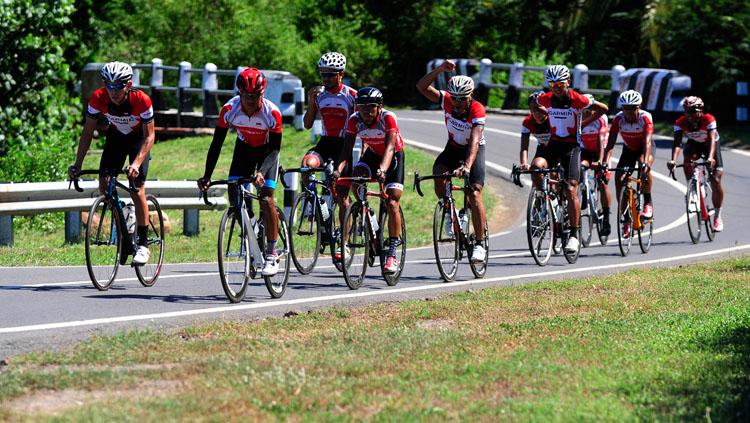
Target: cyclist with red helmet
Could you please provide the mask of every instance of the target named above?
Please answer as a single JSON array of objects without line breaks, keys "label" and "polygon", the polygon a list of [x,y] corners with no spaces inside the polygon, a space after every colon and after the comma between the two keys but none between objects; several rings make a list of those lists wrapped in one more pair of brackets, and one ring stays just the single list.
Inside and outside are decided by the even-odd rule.
[{"label": "cyclist with red helmet", "polygon": [[[448,140],[444,149],[438,156],[433,165],[433,174],[452,172],[454,176],[461,177],[468,172],[471,192],[466,193],[471,211],[476,238],[476,242],[472,250],[471,257],[472,262],[479,263],[485,261],[487,252],[484,247],[486,213],[481,199],[485,176],[485,143],[484,130],[486,115],[484,106],[472,98],[474,83],[471,77],[460,75],[454,76],[449,80],[446,91],[435,89],[432,84],[440,73],[455,71],[455,63],[445,59],[439,66],[422,77],[416,84],[418,91],[426,98],[435,103],[439,103],[444,113],[445,122],[448,133]],[[436,179],[435,193],[439,199],[444,196],[445,183]],[[452,224],[448,219],[445,229],[447,234],[452,234]]]},{"label": "cyclist with red helmet", "polygon": [[[597,170],[606,165],[605,160],[605,148],[607,145],[607,135],[609,131],[607,117],[603,115],[594,120],[593,115],[592,109],[583,109],[582,114],[581,135],[582,139],[581,154],[581,164],[583,168]],[[598,184],[600,196],[602,202],[603,220],[603,225],[600,234],[607,237],[611,231],[610,219],[609,218],[610,213],[611,195],[608,188],[609,172],[605,170],[604,175],[604,183]],[[584,95],[593,101],[594,97],[589,94]]]},{"label": "cyclist with red helmet", "polygon": [[352,171],[353,177],[376,177],[384,182],[387,196],[386,205],[388,217],[388,248],[384,269],[384,273],[394,273],[400,268],[395,254],[401,238],[400,198],[403,192],[404,173],[405,165],[404,161],[403,140],[397,122],[395,114],[383,108],[383,93],[375,87],[364,87],[357,91],[356,103],[358,111],[352,114],[347,122],[345,140],[336,173],[340,175],[352,159],[352,151],[357,137],[361,138],[363,149],[361,156]]},{"label": "cyclist with red helmet", "polygon": [[[236,82],[238,95],[232,98],[222,107],[206,160],[204,175],[198,181],[199,188],[204,192],[207,188],[229,128],[234,128],[238,134],[229,173],[229,179],[254,178],[254,184],[258,189],[266,234],[266,261],[261,273],[265,276],[274,276],[279,270],[276,246],[278,235],[278,218],[273,197],[277,182],[279,163],[279,154],[282,137],[282,116],[277,106],[263,96],[268,81],[263,73],[255,68],[247,68],[238,75]],[[235,196],[230,191],[230,200],[234,201]]]},{"label": "cyclist with red helmet", "polygon": [[686,179],[690,179],[693,172],[690,162],[696,160],[700,157],[705,157],[712,167],[713,172],[710,180],[712,191],[712,200],[715,211],[713,225],[715,232],[723,231],[723,221],[721,217],[721,211],[724,193],[721,181],[723,174],[723,163],[716,120],[714,116],[703,112],[704,103],[700,97],[690,96],[685,98],[682,102],[685,114],[676,120],[674,127],[674,140],[671,160],[666,164],[670,170],[674,167],[681,150],[683,137],[688,137],[684,149],[684,171]]},{"label": "cyclist with red helmet", "polygon": [[107,171],[116,172],[122,170],[126,159],[130,160],[126,176],[133,181],[133,185],[139,191],[130,194],[135,208],[137,227],[137,247],[133,257],[133,264],[140,265],[147,263],[150,257],[150,252],[147,246],[148,226],[148,210],[144,185],[147,175],[151,149],[155,141],[154,114],[150,97],[142,91],[132,88],[133,69],[130,65],[120,62],[108,62],[101,68],[100,73],[104,86],[96,90],[89,99],[84,126],[79,142],[75,164],[69,167],[68,173],[71,178],[76,178],[85,156],[90,147],[94,130],[98,128],[98,121],[103,118],[107,120],[105,142],[100,162],[99,190],[103,195],[108,183],[106,175]]}]

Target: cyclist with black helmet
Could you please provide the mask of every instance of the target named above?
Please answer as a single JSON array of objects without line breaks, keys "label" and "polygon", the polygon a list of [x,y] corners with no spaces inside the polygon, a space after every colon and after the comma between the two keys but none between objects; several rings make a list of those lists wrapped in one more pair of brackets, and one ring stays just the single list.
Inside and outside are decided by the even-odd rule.
[{"label": "cyclist with black helmet", "polygon": [[133,68],[124,62],[108,62],[101,68],[100,73],[104,86],[96,90],[89,99],[84,126],[79,142],[75,164],[67,169],[71,179],[77,178],[85,156],[90,147],[94,130],[98,128],[99,119],[105,118],[107,123],[106,128],[105,143],[100,162],[99,192],[104,194],[108,183],[106,173],[122,171],[126,158],[130,160],[126,176],[133,181],[133,185],[139,191],[130,194],[134,204],[136,217],[138,245],[133,257],[133,264],[140,265],[147,263],[150,257],[150,252],[147,246],[148,226],[148,210],[144,185],[148,170],[151,149],[155,141],[154,114],[150,97],[142,91],[132,87]]},{"label": "cyclist with black helmet", "polygon": [[388,198],[385,203],[387,208],[389,237],[384,272],[393,274],[400,268],[395,254],[401,237],[401,220],[399,203],[403,192],[404,173],[405,165],[404,161],[403,140],[397,122],[395,114],[383,108],[383,93],[375,87],[364,87],[357,91],[356,103],[358,111],[352,114],[347,122],[344,147],[341,154],[336,174],[340,175],[352,160],[352,153],[356,138],[361,137],[363,149],[359,162],[353,167],[352,173],[354,177],[375,177],[384,182]]},{"label": "cyclist with black helmet", "polygon": [[714,219],[713,223],[714,231],[719,232],[723,230],[723,222],[721,214],[724,193],[721,181],[723,174],[723,163],[716,120],[714,116],[703,112],[704,102],[699,96],[690,96],[683,99],[682,103],[685,114],[676,120],[674,127],[674,140],[672,152],[672,158],[667,164],[669,169],[673,169],[682,148],[683,137],[688,137],[684,149],[684,171],[686,179],[690,179],[693,173],[691,162],[697,160],[701,157],[705,157],[712,167],[712,176],[710,180],[712,191],[712,201],[714,208]]},{"label": "cyclist with black helmet", "polygon": [[[485,175],[485,144],[484,129],[486,118],[485,106],[472,98],[474,83],[471,77],[461,75],[453,76],[448,83],[446,91],[435,89],[432,84],[440,73],[455,71],[455,63],[450,60],[444,60],[439,66],[422,77],[416,84],[418,91],[429,100],[440,104],[444,112],[445,122],[448,133],[448,140],[444,149],[438,156],[433,165],[433,174],[452,172],[454,176],[461,177],[468,172],[472,192],[466,193],[471,211],[476,239],[471,258],[472,262],[480,263],[485,260],[487,252],[484,247],[485,228],[486,216],[482,198]],[[435,193],[439,199],[444,196],[445,183],[436,179]],[[452,231],[452,223],[447,220],[445,230],[449,235]]]},{"label": "cyclist with black helmet", "polygon": [[[259,193],[266,234],[266,261],[261,273],[265,276],[274,276],[279,269],[276,245],[278,238],[278,218],[273,197],[277,182],[279,163],[279,155],[282,137],[282,119],[280,111],[276,105],[263,96],[268,81],[263,73],[255,68],[247,68],[240,73],[236,80],[238,95],[230,99],[221,109],[211,144],[207,155],[204,174],[198,181],[198,185],[202,192],[207,190],[229,128],[233,127],[238,132],[228,179],[253,178]],[[229,199],[233,202],[236,196],[230,191]]]}]

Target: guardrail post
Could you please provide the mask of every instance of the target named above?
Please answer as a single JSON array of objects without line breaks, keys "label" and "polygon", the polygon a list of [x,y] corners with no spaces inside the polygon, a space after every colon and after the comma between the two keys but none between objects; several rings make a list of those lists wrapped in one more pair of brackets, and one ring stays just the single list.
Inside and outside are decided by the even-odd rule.
[{"label": "guardrail post", "polygon": [[182,126],[181,123],[181,114],[184,112],[191,112],[193,109],[193,102],[191,96],[185,92],[185,88],[189,88],[191,85],[190,75],[189,71],[192,67],[192,63],[185,61],[179,62],[178,71],[177,102],[177,114],[176,118],[178,127]]},{"label": "guardrail post", "polygon": [[520,94],[520,90],[523,84],[523,63],[517,62],[512,64],[509,72],[508,87],[502,109],[514,109],[518,108]]},{"label": "guardrail post", "polygon": [[491,68],[492,62],[489,58],[482,58],[480,62],[479,81],[475,89],[473,97],[478,101],[486,106],[487,106],[489,98],[489,85],[491,82],[492,66]]},{"label": "guardrail post", "polygon": [[69,211],[65,213],[65,242],[71,244],[80,241],[81,236],[81,213],[78,211]]},{"label": "guardrail post", "polygon": [[748,81],[738,81],[736,85],[737,102],[736,111],[736,121],[739,123],[748,123],[748,107],[750,102],[750,98],[748,92]]},{"label": "guardrail post", "polygon": [[573,69],[573,88],[580,92],[583,92],[589,89],[588,82],[588,67],[583,64],[576,64]]},{"label": "guardrail post", "polygon": [[297,173],[287,173],[283,176],[285,184],[283,204],[284,212],[287,218],[287,219],[291,219],[292,208],[294,204],[294,199],[299,187],[299,181]]},{"label": "guardrail post", "polygon": [[216,96],[210,92],[218,89],[217,70],[217,66],[212,63],[207,63],[205,64],[202,76],[203,100],[203,115],[204,125],[208,126],[209,119],[208,116],[214,116],[219,114]]},{"label": "guardrail post", "polygon": [[303,115],[304,115],[304,87],[295,87],[294,90],[294,100],[295,108],[294,125],[297,131],[300,131],[304,129]]},{"label": "guardrail post", "polygon": [[162,70],[163,63],[161,59],[153,57],[151,65],[151,77],[150,81],[152,105],[155,111],[168,109],[168,106],[164,96],[163,92],[159,90],[163,85],[163,68]]},{"label": "guardrail post", "polygon": [[195,236],[199,234],[199,209],[183,209],[183,234],[186,236]]},{"label": "guardrail post", "polygon": [[611,68],[611,92],[608,106],[611,114],[617,110],[617,100],[619,96],[621,87],[620,86],[620,75],[625,71],[625,67],[621,65],[616,65]]},{"label": "guardrail post", "polygon": [[0,215],[0,246],[13,246],[13,215]]},{"label": "guardrail post", "polygon": [[139,68],[135,67],[136,63],[131,63],[131,66],[133,70],[132,81],[133,86],[140,86],[140,75],[141,71]]}]

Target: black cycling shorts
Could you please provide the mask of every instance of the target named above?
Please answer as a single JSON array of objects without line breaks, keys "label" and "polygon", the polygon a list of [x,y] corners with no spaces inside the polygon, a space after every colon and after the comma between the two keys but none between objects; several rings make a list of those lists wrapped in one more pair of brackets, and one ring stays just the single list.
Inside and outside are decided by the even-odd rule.
[{"label": "black cycling shorts", "polygon": [[[229,173],[229,179],[250,178],[254,177],[257,170],[259,170],[265,159],[271,150],[268,144],[257,147],[253,147],[238,139],[235,145],[234,151]],[[263,174],[265,181],[263,188],[275,189],[277,184],[279,163],[277,157],[277,163],[269,169]]]},{"label": "black cycling shorts", "polygon": [[[404,159],[404,151],[394,153],[390,166],[385,175],[385,188],[403,191],[404,173],[405,164]],[[382,156],[377,155],[373,150],[369,149],[361,156],[359,161],[354,168],[363,168],[367,170],[370,177],[374,177],[377,170],[382,160]]]},{"label": "black cycling shorts", "polygon": [[[100,161],[100,175],[104,175],[106,171],[115,172],[121,172],[125,166],[125,159],[129,159],[128,163],[132,163],[138,154],[144,142],[142,131],[136,131],[127,135],[123,134],[115,129],[112,125],[106,134],[104,147]],[[139,176],[134,180],[133,185],[139,188],[143,186],[147,177],[150,155],[141,165],[139,169]]]},{"label": "black cycling shorts", "polygon": [[[710,151],[710,146],[708,142],[702,143],[696,142],[689,139],[686,143],[684,150],[684,157],[689,158],[694,155],[694,161],[701,157],[708,158]],[[719,141],[716,141],[715,157],[716,163],[716,169],[723,169],[723,163]]]},{"label": "black cycling shorts", "polygon": [[638,161],[641,155],[642,151],[631,150],[627,146],[623,145],[622,152],[620,158],[618,162],[617,167],[621,168],[628,167],[633,168]]},{"label": "black cycling shorts", "polygon": [[589,165],[594,162],[597,162],[599,159],[599,151],[592,151],[584,149],[582,149],[581,152],[581,161],[588,161]]},{"label": "black cycling shorts", "polygon": [[[461,146],[448,142],[443,150],[436,159],[433,165],[433,173],[437,174],[447,171],[452,171],[459,167],[461,161],[466,161],[469,150],[468,146]],[[485,145],[480,145],[474,162],[470,170],[469,179],[471,185],[478,185],[483,186],[485,181]]]},{"label": "black cycling shorts", "polygon": [[567,142],[550,142],[545,149],[545,154],[548,164],[548,168],[554,168],[559,162],[562,166],[565,174],[565,178],[569,180],[580,180],[580,162],[581,158],[580,149],[577,143]]}]

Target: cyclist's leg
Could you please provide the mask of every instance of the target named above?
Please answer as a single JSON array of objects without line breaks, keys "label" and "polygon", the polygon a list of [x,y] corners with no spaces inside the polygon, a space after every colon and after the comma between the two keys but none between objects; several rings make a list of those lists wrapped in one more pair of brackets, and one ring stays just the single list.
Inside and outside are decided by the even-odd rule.
[{"label": "cyclist's leg", "polygon": [[[443,151],[439,154],[434,163],[432,170],[433,174],[440,174],[454,170],[458,167],[458,163],[463,156],[458,154],[457,149],[451,146],[448,142]],[[437,198],[443,198],[445,195],[445,187],[446,179],[434,179],[434,191]]]},{"label": "cyclist's leg", "polygon": [[[619,168],[629,167],[631,168],[635,166],[638,160],[640,152],[630,150],[627,146],[623,146],[622,152],[618,164]],[[618,200],[621,196],[621,194],[624,183],[624,173],[618,171],[615,176],[616,193]]]},{"label": "cyclist's leg", "polygon": [[688,140],[683,151],[683,168],[685,176],[686,181],[690,181],[692,177],[693,173],[693,166],[691,165],[691,161],[697,161],[700,156],[700,145],[692,141]]},{"label": "cyclist's leg", "polygon": [[715,209],[716,217],[719,217],[723,201],[724,193],[722,184],[723,168],[723,161],[719,141],[716,142],[715,161],[715,167],[713,170],[710,180],[712,191],[712,203]]},{"label": "cyclist's leg", "polygon": [[397,239],[401,237],[401,217],[399,210],[400,199],[403,191],[404,171],[405,166],[404,157],[404,151],[399,152],[395,152],[389,169],[386,173],[385,184],[386,192],[389,198],[386,202],[388,217],[388,228],[389,238],[393,239]]},{"label": "cyclist's leg", "polygon": [[580,179],[580,148],[576,145],[567,151],[562,162],[565,169],[565,177],[567,180],[567,188],[569,221],[572,228],[571,237],[577,237],[577,230],[580,225],[580,202],[577,193],[578,187],[578,183]]},{"label": "cyclist's leg", "polygon": [[485,145],[480,145],[476,158],[470,170],[469,180],[471,185],[471,192],[467,193],[468,197],[469,205],[471,209],[474,231],[477,243],[484,240],[484,230],[486,219],[485,209],[483,205],[482,193],[485,177]]},{"label": "cyclist's leg", "polygon": [[263,221],[265,228],[267,253],[275,252],[275,246],[278,236],[279,217],[275,207],[274,194],[278,177],[278,157],[277,163],[265,172],[263,176],[265,180],[263,187],[259,190],[260,206],[262,210],[263,217]]},{"label": "cyclist's leg", "polygon": [[[148,205],[146,201],[145,183],[151,158],[150,154],[143,162],[139,168],[139,176],[133,182],[133,186],[138,189],[137,193],[131,193],[130,195],[135,207],[137,227],[138,244],[146,247],[148,239],[148,224],[149,220],[148,211]],[[128,155],[129,163],[132,163],[140,151],[142,145],[144,140],[141,138],[131,144],[131,149]]]},{"label": "cyclist's leg", "polygon": [[[645,212],[646,205],[653,207],[653,202],[651,194],[652,193],[653,179],[651,168],[653,164],[654,159],[652,154],[648,154],[650,155],[646,158],[646,162],[645,164],[649,166],[649,170],[645,176],[645,178],[642,174],[642,186],[644,197],[644,202],[643,207]],[[646,212],[643,214],[647,216]]]}]

